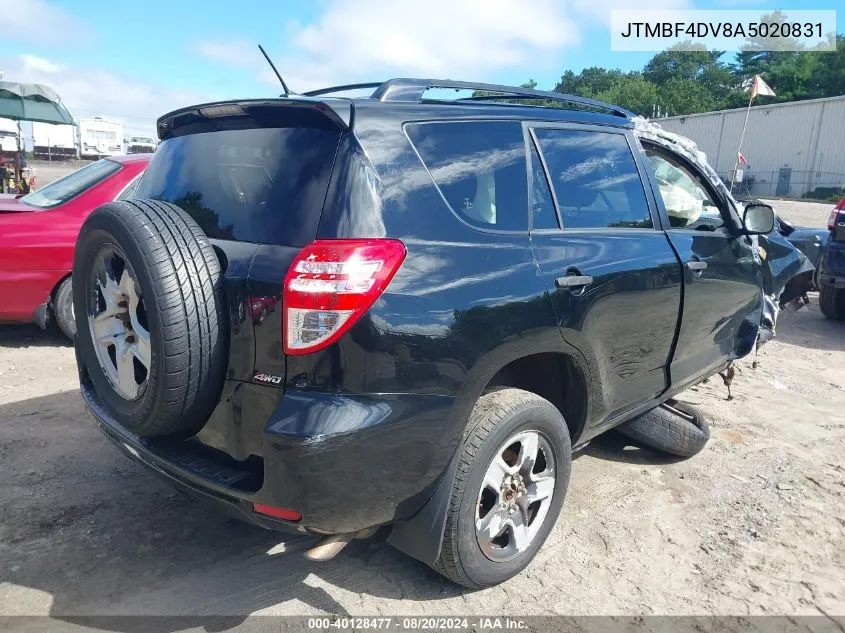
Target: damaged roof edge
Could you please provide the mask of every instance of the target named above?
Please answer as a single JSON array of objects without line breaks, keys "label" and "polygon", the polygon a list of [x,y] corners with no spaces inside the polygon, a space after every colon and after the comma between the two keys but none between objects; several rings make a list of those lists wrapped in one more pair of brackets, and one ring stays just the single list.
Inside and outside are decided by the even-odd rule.
[{"label": "damaged roof edge", "polygon": [[632,119],[634,126],[634,133],[639,138],[656,143],[684,156],[684,157],[702,170],[712,185],[725,195],[735,207],[739,211],[740,205],[707,160],[706,154],[698,148],[697,144],[691,139],[675,133],[666,131],[658,124],[642,117],[636,117]]}]

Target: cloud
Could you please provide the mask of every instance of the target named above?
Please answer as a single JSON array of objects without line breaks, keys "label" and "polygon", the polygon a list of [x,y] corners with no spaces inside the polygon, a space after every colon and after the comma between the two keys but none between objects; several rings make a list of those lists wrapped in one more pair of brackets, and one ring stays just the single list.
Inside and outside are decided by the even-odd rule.
[{"label": "cloud", "polygon": [[63,65],[54,63],[46,59],[32,55],[25,54],[19,56],[19,57],[23,64],[23,73],[55,73],[64,69]]},{"label": "cloud", "polygon": [[664,10],[694,9],[693,0],[643,0],[633,5],[629,2],[621,0],[573,0],[572,6],[574,11],[581,15],[592,19],[606,26],[610,26],[610,14],[613,9],[638,10]]},{"label": "cloud", "polygon": [[7,5],[2,12],[2,27],[3,39],[8,41],[37,42],[41,45],[65,44],[91,40],[95,37],[89,28],[75,19],[63,8],[41,0],[16,0]]},{"label": "cloud", "polygon": [[[330,0],[321,16],[309,24],[288,23],[281,38],[287,46],[285,55],[273,58],[286,80],[297,91],[331,84],[408,75],[484,79],[502,71],[559,65],[558,53],[564,48],[578,43],[580,38],[576,23],[566,14],[565,3],[558,0],[427,0],[423,5],[387,0]],[[194,48],[207,58],[255,70],[266,84],[278,84],[271,70],[262,68],[263,60],[254,53],[247,58],[247,45],[232,45],[228,38],[219,43],[209,40]],[[275,47],[268,41],[271,56]]]},{"label": "cloud", "polygon": [[98,115],[123,122],[127,133],[154,134],[156,120],[158,116],[176,108],[211,100],[211,96],[184,90],[176,90],[114,73],[99,67],[77,67],[27,54],[11,58],[0,57],[0,67],[7,71],[6,77],[25,83],[43,83],[54,89],[76,119]]},{"label": "cloud", "polygon": [[264,62],[256,43],[251,43],[244,40],[233,40],[231,41],[199,41],[194,44],[193,49],[207,59],[225,65],[238,68],[248,68]]},{"label": "cloud", "polygon": [[715,0],[716,7],[724,7],[731,8],[744,6],[749,5],[760,5],[767,4],[769,0]]},{"label": "cloud", "polygon": [[[285,25],[280,36],[286,48],[283,56],[273,52],[282,47],[267,43],[276,65],[291,88],[300,91],[333,84],[380,80],[395,76],[425,76],[443,78],[485,80],[507,71],[522,71],[526,78],[547,68],[560,68],[565,50],[579,45],[586,26],[610,27],[610,10],[631,7],[628,0],[429,0],[422,5],[389,0],[326,0],[322,14],[309,24],[291,22]],[[278,80],[257,53],[255,43],[228,36],[217,41],[210,39],[194,45],[194,50],[214,62],[253,71],[264,84],[278,86]],[[637,9],[675,9],[692,8],[694,0],[642,0]]]}]

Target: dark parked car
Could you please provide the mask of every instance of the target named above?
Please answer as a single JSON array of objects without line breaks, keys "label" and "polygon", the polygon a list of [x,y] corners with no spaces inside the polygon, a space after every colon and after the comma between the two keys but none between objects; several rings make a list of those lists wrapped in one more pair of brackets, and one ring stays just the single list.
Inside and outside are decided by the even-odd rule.
[{"label": "dark parked car", "polygon": [[825,229],[796,226],[776,214],[775,221],[777,231],[804,254],[817,270],[813,277],[814,285],[818,290],[818,272],[824,247],[828,236]]},{"label": "dark parked car", "polygon": [[[806,259],[786,241],[760,237],[774,230],[772,208],[750,204],[740,211],[718,179],[677,137],[661,137],[656,128],[637,135],[631,113],[604,103],[555,93],[463,82],[399,79],[371,85],[371,97],[346,99],[338,88],[275,99],[221,102],[181,109],[158,119],[159,145],[133,200],[103,205],[87,220],[77,244],[73,283],[78,335],[76,350],[84,402],[101,429],[121,450],[188,492],[263,527],[326,537],[309,555],[319,559],[334,555],[349,540],[390,525],[389,542],[466,587],[488,586],[514,576],[529,563],[550,532],[565,500],[572,452],[600,433],[644,415],[752,350],[765,326],[766,302],[790,300],[783,287],[812,273]],[[454,102],[425,98],[428,88],[466,89],[488,93]],[[553,99],[561,108],[524,105]]]},{"label": "dark parked car", "polygon": [[[818,271],[828,232],[824,229],[818,228],[796,226],[775,213],[775,230],[803,253],[816,269],[813,278],[813,286],[818,290]],[[766,203],[760,200],[751,198],[739,198],[743,204],[754,203]]]},{"label": "dark parked car", "polygon": [[824,315],[828,318],[842,321],[845,320],[845,197],[843,197],[831,212],[827,225],[829,236],[823,252],[822,261],[819,269],[820,307]]}]

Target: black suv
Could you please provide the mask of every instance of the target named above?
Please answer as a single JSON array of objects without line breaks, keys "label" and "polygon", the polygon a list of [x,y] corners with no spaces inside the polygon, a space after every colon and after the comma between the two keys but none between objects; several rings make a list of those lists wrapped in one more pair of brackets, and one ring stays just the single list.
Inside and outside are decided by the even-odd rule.
[{"label": "black suv", "polygon": [[[396,79],[353,87],[374,89],[367,98],[342,98],[346,86],[275,99],[222,102],[181,109],[158,119],[159,146],[132,200],[103,205],[87,219],[77,242],[73,278],[78,360],[83,398],[94,420],[117,446],[186,491],[263,527],[325,536],[310,556],[327,559],[351,539],[391,525],[389,542],[466,587],[487,586],[511,577],[528,564],[554,526],[568,487],[572,451],[611,427],[633,420],[753,349],[770,300],[802,269],[797,251],[773,233],[773,210],[763,205],[738,206],[677,138],[661,143],[659,133],[636,134],[631,113],[607,104],[554,93],[462,82]],[[430,88],[474,90],[474,96],[450,101],[425,97]]]},{"label": "black suv", "polygon": [[845,197],[843,197],[831,212],[827,225],[829,232],[829,237],[823,249],[819,271],[820,307],[824,315],[828,318],[845,322]]}]

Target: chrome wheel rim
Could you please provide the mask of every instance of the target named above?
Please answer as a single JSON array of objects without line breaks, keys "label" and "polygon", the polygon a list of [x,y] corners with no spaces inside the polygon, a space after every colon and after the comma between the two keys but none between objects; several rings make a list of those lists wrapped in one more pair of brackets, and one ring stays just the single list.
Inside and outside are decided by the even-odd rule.
[{"label": "chrome wheel rim", "polygon": [[151,348],[146,309],[137,279],[124,254],[114,245],[102,247],[95,257],[92,267],[88,311],[88,324],[99,364],[114,390],[124,399],[131,401],[140,398],[147,384],[151,361]]},{"label": "chrome wheel rim", "polygon": [[528,549],[544,523],[553,498],[555,487],[555,458],[548,440],[537,431],[522,431],[511,437],[498,449],[486,471],[476,504],[475,525],[478,545],[486,557],[495,562],[504,562],[514,558]]}]

